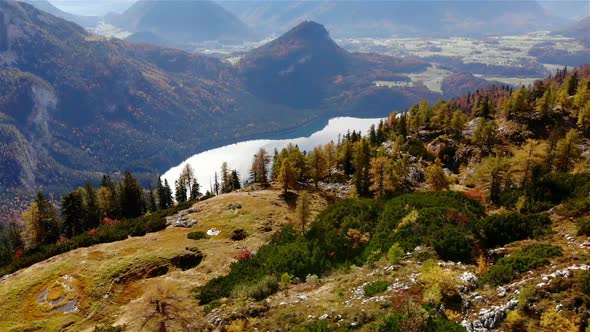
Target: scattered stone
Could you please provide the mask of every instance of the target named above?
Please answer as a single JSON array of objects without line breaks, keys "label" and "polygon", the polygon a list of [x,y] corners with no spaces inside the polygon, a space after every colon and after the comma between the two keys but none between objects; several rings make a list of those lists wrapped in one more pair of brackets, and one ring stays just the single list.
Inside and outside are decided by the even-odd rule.
[{"label": "scattered stone", "polygon": [[197,221],[193,219],[186,220],[182,219],[177,219],[173,224],[174,227],[191,228],[198,223],[197,222]]},{"label": "scattered stone", "polygon": [[486,300],[482,297],[484,296],[478,295],[477,294],[474,298],[474,300],[478,303],[484,303],[485,301]]},{"label": "scattered stone", "polygon": [[506,296],[507,292],[506,288],[501,286],[497,288],[498,295],[499,297],[503,297]]},{"label": "scattered stone", "polygon": [[321,315],[319,318],[318,316],[318,320],[324,320],[330,317],[329,316],[328,314],[325,314]]},{"label": "scattered stone", "polygon": [[237,210],[242,208],[241,204],[236,202],[237,203],[231,203],[227,205],[226,210]]},{"label": "scattered stone", "polygon": [[221,232],[222,231],[216,228],[211,228],[207,230],[207,235],[212,236],[216,236],[220,234]]},{"label": "scattered stone", "polygon": [[562,304],[558,304],[555,309],[557,312],[562,311],[564,309],[564,305]]},{"label": "scattered stone", "polygon": [[461,274],[460,278],[464,284],[468,284],[475,285],[477,284],[478,280],[477,276],[473,273],[466,271]]}]

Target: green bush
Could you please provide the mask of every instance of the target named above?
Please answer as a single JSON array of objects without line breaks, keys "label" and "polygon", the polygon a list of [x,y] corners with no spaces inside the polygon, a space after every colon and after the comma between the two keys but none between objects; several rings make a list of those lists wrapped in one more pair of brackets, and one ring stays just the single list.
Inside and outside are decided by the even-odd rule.
[{"label": "green bush", "polygon": [[125,330],[125,326],[119,326],[101,325],[97,325],[93,330],[93,332],[122,332]]},{"label": "green bush", "polygon": [[188,239],[197,240],[203,239],[207,238],[207,234],[205,232],[201,231],[197,231],[189,233],[188,232],[187,237]]},{"label": "green bush", "polygon": [[259,301],[276,292],[279,288],[279,284],[277,279],[273,276],[266,276],[256,282],[251,284],[240,284],[232,290],[232,297],[237,298],[247,299],[251,298]]},{"label": "green bush", "polygon": [[390,248],[387,253],[387,257],[390,263],[393,264],[398,264],[401,260],[405,254],[404,251],[396,241]]},{"label": "green bush", "polygon": [[586,217],[587,218],[582,218],[577,220],[576,225],[577,223],[577,235],[582,236],[582,235],[589,236],[590,236],[590,218]]},{"label": "green bush", "polygon": [[490,283],[494,285],[500,285],[509,282],[522,273],[549,263],[549,258],[560,256],[562,252],[561,248],[556,246],[543,244],[538,244],[534,245],[530,245],[518,251],[507,257],[504,257],[498,260],[488,271],[484,276],[482,281],[485,283]]},{"label": "green bush", "polygon": [[371,297],[379,293],[386,291],[389,285],[386,281],[382,280],[378,280],[367,284],[363,287],[364,295],[368,297]]},{"label": "green bush", "polygon": [[482,219],[477,223],[477,227],[482,236],[489,247],[494,247],[504,245],[519,240],[537,237],[546,233],[550,228],[551,222],[548,216],[544,214],[525,215],[514,212],[509,213],[495,214]]},{"label": "green bush", "polygon": [[[388,201],[385,205],[374,232],[375,234],[365,249],[366,254],[378,248],[385,252],[396,242],[406,251],[412,251],[416,246],[423,245],[433,247],[441,259],[467,262],[473,261],[473,249],[476,239],[474,223],[483,213],[483,209],[477,201],[466,198],[462,193],[452,192],[427,192],[425,193],[416,193],[399,196]],[[417,213],[416,221],[408,222],[406,216]]]},{"label": "green bush", "polygon": [[583,293],[589,296],[590,296],[590,271],[584,271],[580,273],[580,274],[577,278],[577,282],[578,286]]}]

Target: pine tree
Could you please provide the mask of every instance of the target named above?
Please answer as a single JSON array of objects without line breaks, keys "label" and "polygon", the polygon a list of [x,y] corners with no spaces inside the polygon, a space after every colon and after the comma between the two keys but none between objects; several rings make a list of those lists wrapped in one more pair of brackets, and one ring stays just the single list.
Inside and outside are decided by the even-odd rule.
[{"label": "pine tree", "polygon": [[168,208],[167,192],[166,188],[163,184],[160,177],[158,177],[158,185],[156,190],[157,192],[158,202],[158,206],[160,210],[163,210]]},{"label": "pine tree", "polygon": [[449,190],[449,182],[447,177],[443,169],[441,161],[437,158],[433,164],[426,168],[426,179],[428,184],[432,190],[436,191]]},{"label": "pine tree", "polygon": [[213,191],[215,195],[219,195],[221,187],[219,181],[218,182],[218,177],[217,172],[215,172],[213,188]]},{"label": "pine tree", "polygon": [[200,190],[200,186],[196,179],[193,179],[193,183],[191,187],[190,198],[190,200],[196,200],[200,198],[201,196]]},{"label": "pine tree", "polygon": [[265,185],[268,183],[268,168],[270,161],[270,156],[264,148],[261,148],[254,156],[251,168],[251,177],[254,183],[259,183]]},{"label": "pine tree", "polygon": [[25,223],[25,232],[27,244],[29,248],[34,248],[41,245],[56,243],[59,238],[60,223],[56,210],[50,202],[40,193],[38,193],[35,200],[31,204],[27,210],[23,214],[23,219]]},{"label": "pine tree", "polygon": [[101,215],[96,192],[94,188],[90,182],[88,182],[85,187],[86,196],[85,199],[85,211],[84,226],[83,224],[84,230],[92,229],[98,227],[101,221]]},{"label": "pine tree", "polygon": [[[61,213],[63,224],[62,231],[65,236],[69,238],[81,234],[84,230],[82,224],[85,216],[83,203],[83,199],[79,191],[72,191],[64,196],[62,199],[61,208]],[[104,188],[107,193],[109,189]]]},{"label": "pine tree", "polygon": [[506,158],[498,156],[493,156],[486,159],[476,173],[477,176],[482,180],[484,188],[488,191],[490,200],[495,203],[499,200],[501,194],[509,179],[508,176],[508,172],[510,167],[510,163]]},{"label": "pine tree", "polygon": [[358,195],[362,197],[367,197],[371,194],[369,188],[371,184],[369,171],[370,167],[370,149],[368,141],[364,139],[355,144],[354,153],[354,167],[355,171],[353,177],[353,179]]},{"label": "pine tree", "polygon": [[391,176],[389,175],[392,171],[391,159],[381,156],[372,159],[370,165],[371,165],[370,170],[371,182],[372,184],[369,189],[373,192],[376,197],[382,197],[389,191],[393,190],[393,187],[389,180],[390,180]]},{"label": "pine tree", "polygon": [[184,181],[180,181],[179,180],[175,181],[175,198],[178,203],[182,203],[187,201],[187,189],[185,186]]},{"label": "pine tree", "polygon": [[230,177],[230,183],[231,191],[237,190],[241,189],[241,183],[239,175],[240,174],[236,171],[238,170],[232,170]]},{"label": "pine tree", "polygon": [[578,145],[579,143],[579,137],[576,129],[571,129],[566,135],[566,137],[558,142],[556,148],[556,153],[555,157],[557,170],[561,172],[565,172],[570,171],[573,167],[575,163],[580,157],[581,153]]},{"label": "pine tree", "polygon": [[320,147],[316,147],[308,156],[308,168],[310,172],[310,176],[314,183],[315,188],[318,189],[318,182],[324,178],[326,174],[326,162],[323,151]]},{"label": "pine tree", "polygon": [[288,189],[290,188],[294,189],[297,184],[297,180],[294,168],[291,160],[287,159],[283,159],[281,165],[280,171],[278,176],[278,180],[283,186],[284,193],[287,193]]},{"label": "pine tree", "polygon": [[158,205],[157,205],[153,189],[150,183],[149,187],[148,196],[148,207],[149,211],[154,212],[158,210]]},{"label": "pine tree", "polygon": [[297,202],[296,212],[301,228],[301,234],[305,235],[306,225],[308,224],[311,213],[310,206],[309,198],[307,192],[302,192],[299,196]]},{"label": "pine tree", "polygon": [[145,204],[143,196],[143,191],[139,183],[136,178],[132,176],[131,172],[125,171],[123,179],[120,185],[120,203],[122,211],[122,216],[125,218],[134,218],[140,216],[144,213],[145,209]]},{"label": "pine tree", "polygon": [[194,171],[192,167],[189,163],[186,163],[183,168],[179,176],[178,182],[182,183],[185,189],[189,191],[190,192],[193,180],[195,176],[194,175]]},{"label": "pine tree", "polygon": [[221,192],[224,193],[228,193],[232,191],[231,184],[231,175],[227,162],[223,162],[221,166],[221,170],[220,174],[221,178]]},{"label": "pine tree", "polygon": [[164,196],[166,208],[172,207],[174,204],[174,202],[172,194],[172,190],[167,180],[166,178],[164,186],[165,192]]}]

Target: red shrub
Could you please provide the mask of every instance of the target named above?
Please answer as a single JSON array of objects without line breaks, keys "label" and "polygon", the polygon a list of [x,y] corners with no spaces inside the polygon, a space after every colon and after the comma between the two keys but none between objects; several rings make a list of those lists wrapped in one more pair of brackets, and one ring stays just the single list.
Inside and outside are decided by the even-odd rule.
[{"label": "red shrub", "polygon": [[242,249],[239,254],[235,257],[238,261],[249,259],[252,257],[252,252],[246,249]]},{"label": "red shrub", "polygon": [[120,223],[120,220],[116,219],[112,219],[108,217],[105,217],[102,222],[103,225],[112,226],[116,225]]},{"label": "red shrub", "polygon": [[481,203],[483,203],[485,199],[485,194],[479,189],[475,189],[468,191],[464,192],[464,196],[470,199],[473,199],[478,201]]},{"label": "red shrub", "polygon": [[22,248],[20,248],[16,250],[15,255],[16,259],[18,260],[22,255],[24,251]]},{"label": "red shrub", "polygon": [[88,235],[92,236],[96,235],[97,232],[96,229],[93,228],[93,229],[88,230],[87,233]]},{"label": "red shrub", "polygon": [[458,223],[467,223],[471,220],[466,216],[462,215],[462,214],[455,210],[449,210],[447,213],[448,217],[452,218],[454,220]]}]

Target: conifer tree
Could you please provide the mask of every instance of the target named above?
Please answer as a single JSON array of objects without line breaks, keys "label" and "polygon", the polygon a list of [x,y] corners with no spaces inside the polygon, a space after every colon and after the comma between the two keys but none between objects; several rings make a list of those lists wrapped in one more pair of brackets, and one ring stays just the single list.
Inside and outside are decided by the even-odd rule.
[{"label": "conifer tree", "polygon": [[190,196],[190,200],[196,200],[200,198],[201,196],[200,190],[200,186],[196,179],[193,179],[193,182],[191,188]]},{"label": "conifer tree", "polygon": [[62,231],[65,236],[69,238],[80,234],[84,231],[82,223],[85,217],[83,203],[83,199],[79,191],[75,190],[65,195],[62,199],[61,209],[62,223]]},{"label": "conifer tree", "polygon": [[283,188],[284,193],[287,193],[288,189],[292,188],[293,189],[296,187],[297,183],[296,173],[292,164],[292,161],[287,158],[282,160],[280,171],[278,176],[278,180],[281,184]]},{"label": "conifer tree", "polygon": [[566,137],[558,142],[556,148],[556,153],[555,158],[557,170],[561,172],[565,172],[570,171],[573,167],[575,163],[580,157],[579,138],[577,131],[578,130],[572,129],[566,134]]},{"label": "conifer tree", "polygon": [[124,175],[123,179],[120,184],[120,203],[122,211],[122,216],[125,218],[134,218],[140,216],[144,213],[145,209],[145,204],[143,196],[143,191],[140,184],[137,180],[130,172],[126,171]]},{"label": "conifer tree", "polygon": [[370,181],[370,175],[369,171],[370,167],[370,149],[368,141],[364,139],[355,144],[354,155],[354,167],[355,171],[353,177],[353,179],[358,195],[362,197],[366,197],[370,196],[370,192],[369,188],[371,184]]},{"label": "conifer tree", "polygon": [[166,178],[165,181],[164,185],[165,193],[164,197],[165,201],[165,204],[166,208],[172,207],[174,204],[172,193],[172,190]]},{"label": "conifer tree", "polygon": [[90,182],[87,182],[85,189],[86,195],[85,200],[85,213],[84,224],[83,226],[84,230],[92,229],[98,227],[101,221],[101,215],[96,192],[94,188]]},{"label": "conifer tree", "polygon": [[175,181],[175,198],[178,203],[182,203],[187,201],[187,189],[184,184],[184,181],[180,181],[179,180]]},{"label": "conifer tree", "polygon": [[237,190],[241,189],[241,183],[239,175],[240,174],[236,171],[238,170],[232,170],[230,177],[230,183],[231,191]]},{"label": "conifer tree", "polygon": [[320,147],[316,147],[308,156],[308,168],[311,174],[310,176],[314,183],[315,188],[318,189],[318,182],[323,179],[326,174],[326,162],[323,151]]},{"label": "conifer tree", "polygon": [[386,157],[382,156],[371,159],[371,165],[370,169],[371,183],[372,183],[369,189],[373,192],[376,197],[383,197],[386,192],[393,190],[393,187],[390,181],[391,176],[389,175],[392,171],[391,160]]},{"label": "conifer tree", "polygon": [[306,225],[308,224],[311,213],[310,207],[310,203],[308,194],[304,190],[299,196],[297,202],[296,212],[301,228],[301,234],[304,235],[306,230]]},{"label": "conifer tree", "polygon": [[441,161],[437,158],[430,166],[426,168],[426,179],[428,184],[432,190],[436,191],[449,190],[449,182],[447,177],[443,169]]}]

